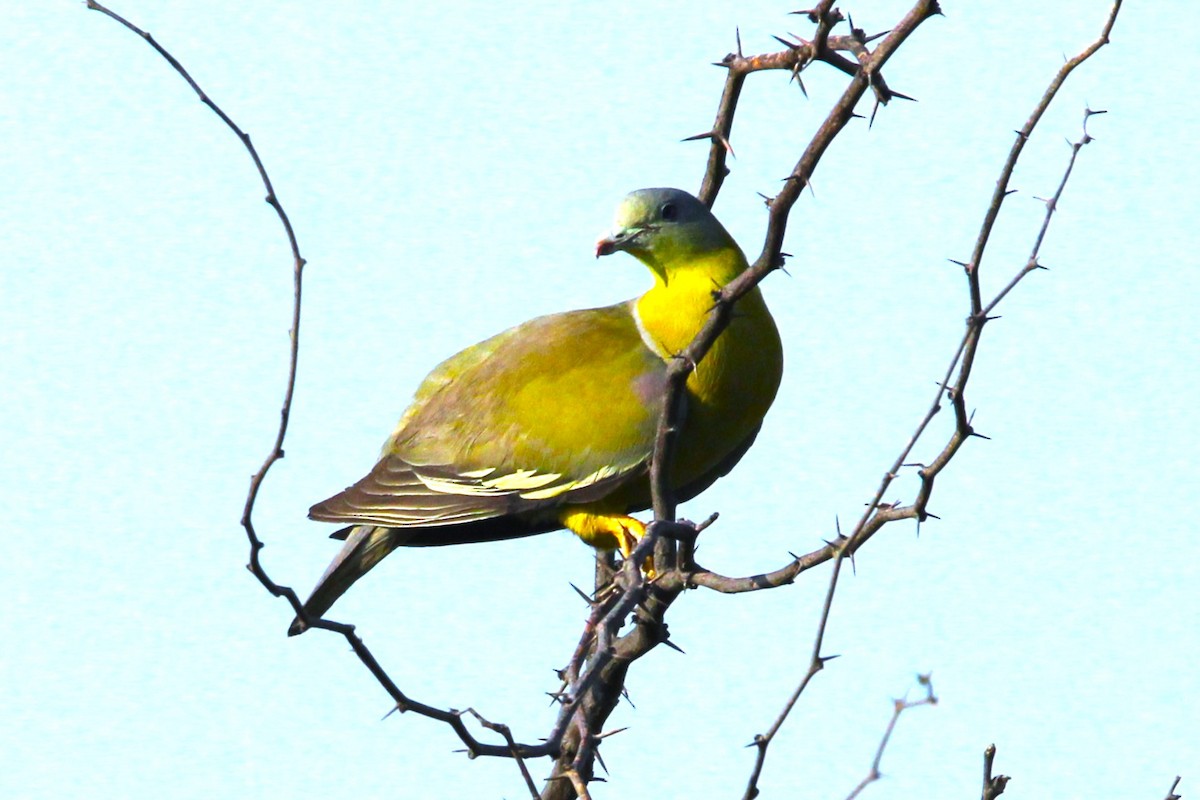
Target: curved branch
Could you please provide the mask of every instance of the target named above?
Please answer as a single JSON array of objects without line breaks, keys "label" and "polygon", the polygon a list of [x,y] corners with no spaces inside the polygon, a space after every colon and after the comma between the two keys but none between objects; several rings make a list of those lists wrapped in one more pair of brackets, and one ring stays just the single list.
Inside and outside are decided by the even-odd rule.
[{"label": "curved branch", "polygon": [[[291,587],[274,582],[261,564],[260,551],[266,546],[256,534],[252,521],[252,513],[262,484],[270,468],[284,456],[283,444],[286,434],[293,400],[298,361],[303,269],[306,262],[301,256],[295,233],[289,219],[276,195],[264,165],[248,135],[207,95],[179,62],[147,32],[94,0],[87,0],[87,7],[108,16],[139,36],[173,67],[207,106],[236,134],[251,156],[267,191],[266,202],[274,208],[285,230],[293,257],[294,297],[290,335],[289,366],[279,424],[270,453],[259,469],[252,477],[241,520],[250,544],[250,559],[247,568],[272,595],[285,598],[297,614],[304,615],[302,602]],[[398,712],[410,711],[447,724],[452,728],[472,756],[493,756],[514,758],[531,787],[531,780],[521,759],[551,755],[557,753],[550,743],[528,745],[515,743],[507,726],[488,722],[471,711],[485,726],[500,733],[506,740],[504,744],[489,744],[478,741],[465,726],[460,712],[433,707],[410,698],[393,682],[351,625],[325,620],[310,620],[311,627],[333,631],[345,637],[357,656],[391,697]]]}]

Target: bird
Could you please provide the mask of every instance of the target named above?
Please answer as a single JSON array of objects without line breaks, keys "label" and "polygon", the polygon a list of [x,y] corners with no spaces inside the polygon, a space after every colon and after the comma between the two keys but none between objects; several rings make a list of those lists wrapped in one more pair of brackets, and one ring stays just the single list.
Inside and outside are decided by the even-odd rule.
[{"label": "bird", "polygon": [[[709,316],[717,291],[749,267],[743,251],[703,202],[682,189],[652,188],[631,192],[619,203],[612,228],[596,242],[595,257],[628,252],[650,269],[654,284],[643,295],[619,304],[538,317],[467,348],[442,362],[423,380],[370,473],[349,488],[311,507],[309,519],[350,525],[331,536],[345,543],[303,606],[308,619],[318,619],[354,583],[397,547],[463,544],[520,537],[566,528],[597,549],[630,553],[647,528],[631,514],[650,508],[649,468],[671,361],[684,351]],[[731,322],[688,377],[670,484],[679,502],[694,497],[732,469],[752,445],[783,377],[783,350],[778,330],[758,286],[738,300]],[[303,633],[309,626],[298,614],[288,635]]]}]

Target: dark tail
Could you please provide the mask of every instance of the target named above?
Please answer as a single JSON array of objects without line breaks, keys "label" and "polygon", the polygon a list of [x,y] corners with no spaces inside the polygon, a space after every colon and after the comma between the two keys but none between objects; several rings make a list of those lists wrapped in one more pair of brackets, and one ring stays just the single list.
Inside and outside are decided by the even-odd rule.
[{"label": "dark tail", "polygon": [[[343,548],[328,568],[303,606],[310,619],[320,618],[351,585],[372,568],[400,544],[399,538],[392,529],[368,525],[350,527]],[[304,632],[308,627],[298,615],[289,626],[288,635],[293,636]]]}]

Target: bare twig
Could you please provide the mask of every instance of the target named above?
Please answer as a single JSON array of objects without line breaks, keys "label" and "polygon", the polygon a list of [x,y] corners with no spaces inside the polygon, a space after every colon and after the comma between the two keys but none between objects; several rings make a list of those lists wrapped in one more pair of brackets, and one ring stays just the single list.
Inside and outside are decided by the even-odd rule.
[{"label": "bare twig", "polygon": [[[769,744],[812,679],[832,657],[820,655],[830,609],[844,559],[854,554],[864,543],[887,523],[900,519],[916,519],[919,523],[929,516],[927,509],[935,478],[946,466],[969,437],[976,436],[964,399],[982,329],[988,318],[979,299],[978,270],[968,270],[971,312],[967,319],[966,330],[932,403],[903,449],[883,478],[875,494],[850,535],[844,538],[839,530],[836,541],[826,544],[832,553],[834,562],[808,668],[768,731],[755,737],[756,760],[743,798],[750,800],[758,794],[757,783],[762,771]],[[882,499],[930,422],[940,409],[943,391],[954,409],[955,427],[949,439],[933,462],[919,470],[921,484],[914,502],[908,506],[884,504]],[[1039,102],[1021,138],[1027,139],[1069,73],[1106,43],[1120,7],[1120,0],[1115,1],[1099,38],[1061,68]],[[1086,131],[1086,121],[1094,112],[1088,111],[1084,116],[1085,128],[1082,139],[1072,147],[1072,155],[1058,189],[1047,205],[1046,217],[1036,239],[1032,255],[1018,273],[987,307],[989,312],[1027,274],[1036,268],[1037,253],[1080,148],[1092,140]],[[1006,191],[999,187],[988,208],[973,262],[977,264]],[[1015,146],[1002,170],[1001,183],[1005,185],[1021,150]],[[951,386],[950,379],[957,367],[959,376]],[[771,588],[766,585],[748,589]]]},{"label": "bare twig", "polygon": [[759,795],[758,783],[763,770],[768,749],[773,739],[787,719],[798,700],[817,673],[823,669],[825,664],[838,656],[822,656],[821,651],[839,575],[847,551],[848,539],[838,530],[836,540],[830,545],[836,547],[833,570],[825,596],[807,671],[767,731],[754,737],[753,744],[756,748],[756,758],[742,800],[752,800]]},{"label": "bare twig", "polygon": [[259,490],[270,468],[285,455],[282,447],[288,425],[294,393],[297,366],[303,269],[306,263],[300,253],[296,235],[289,219],[275,192],[265,167],[250,138],[206,93],[179,62],[148,33],[94,0],[87,0],[87,8],[98,11],[116,21],[142,38],[175,69],[199,97],[234,133],[244,145],[253,161],[266,190],[266,202],[274,208],[284,228],[293,258],[293,279],[294,301],[289,335],[290,341],[289,366],[279,424],[271,450],[259,469],[252,477],[241,520],[251,544],[249,569],[268,591],[277,597],[284,596],[297,610],[303,606],[291,588],[274,583],[262,568],[258,555],[265,545],[256,535],[251,518]]},{"label": "bare twig", "polygon": [[293,401],[298,358],[303,269],[306,262],[301,256],[294,229],[275,192],[264,165],[249,137],[201,88],[182,65],[147,32],[94,0],[87,0],[87,7],[108,16],[139,36],[173,67],[207,106],[232,130],[247,149],[267,191],[266,201],[274,208],[285,230],[293,258],[294,294],[290,334],[289,367],[279,425],[270,452],[260,468],[252,477],[241,520],[250,544],[250,560],[247,568],[272,595],[286,598],[294,611],[314,627],[333,631],[345,637],[358,657],[395,702],[394,710],[409,711],[446,723],[454,730],[471,756],[494,756],[514,758],[531,790],[532,780],[522,759],[556,754],[550,743],[527,745],[515,743],[507,726],[489,723],[476,715],[485,726],[501,734],[506,744],[489,744],[478,741],[465,726],[459,713],[430,706],[410,698],[394,683],[355,631],[353,625],[306,617],[301,600],[291,587],[278,584],[271,579],[260,562],[260,552],[265,545],[256,534],[252,521],[252,512],[261,486],[270,468],[284,456],[283,446]]},{"label": "bare twig", "polygon": [[994,800],[1002,794],[1011,778],[1004,775],[993,775],[993,764],[996,753],[996,746],[992,743],[984,750],[984,767],[983,782],[981,800]]},{"label": "bare twig", "polygon": [[1121,0],[1115,0],[1100,36],[1079,54],[1065,62],[1048,86],[1033,112],[1019,131],[1003,167],[979,234],[970,260],[965,266],[970,286],[973,316],[980,315],[983,309],[978,275],[984,251],[1004,199],[1009,194],[1008,185],[1013,171],[1025,144],[1053,99],[1071,72],[1107,43],[1121,6]]},{"label": "bare twig", "polygon": [[1182,796],[1175,793],[1175,791],[1181,780],[1181,776],[1175,776],[1174,780],[1164,800],[1182,800]]},{"label": "bare twig", "polygon": [[880,768],[882,757],[901,714],[909,709],[925,705],[935,705],[938,701],[933,691],[931,675],[917,675],[918,684],[925,689],[925,696],[915,701],[910,701],[905,698],[893,700],[893,712],[878,746],[868,773],[847,796],[847,800],[854,800],[871,783],[879,779],[882,775]]}]

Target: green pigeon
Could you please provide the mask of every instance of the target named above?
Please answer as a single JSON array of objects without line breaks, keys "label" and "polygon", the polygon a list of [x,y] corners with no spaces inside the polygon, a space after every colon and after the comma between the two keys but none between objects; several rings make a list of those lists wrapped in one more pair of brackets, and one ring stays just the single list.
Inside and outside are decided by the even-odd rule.
[{"label": "green pigeon", "polygon": [[[566,527],[593,547],[630,553],[646,526],[630,514],[650,508],[649,468],[670,360],[685,349],[708,318],[716,291],[747,269],[747,260],[736,242],[702,202],[682,189],[656,188],[631,192],[619,205],[612,230],[596,243],[596,257],[626,251],[651,269],[654,285],[639,297],[618,304],[539,317],[498,334],[445,359],[423,381],[371,471],[354,485],[310,508],[310,519],[350,524],[333,536],[346,541],[304,605],[309,618],[320,618],[351,585],[397,547],[461,544],[527,536]],[[752,444],[780,384],[784,357],[777,329],[758,287],[739,300],[732,321],[688,379],[681,430],[670,479],[676,499],[692,498],[730,470]],[[297,616],[288,634],[300,634],[308,626]]]}]

